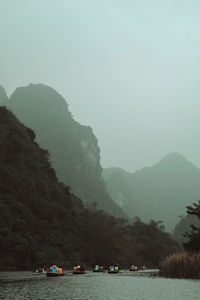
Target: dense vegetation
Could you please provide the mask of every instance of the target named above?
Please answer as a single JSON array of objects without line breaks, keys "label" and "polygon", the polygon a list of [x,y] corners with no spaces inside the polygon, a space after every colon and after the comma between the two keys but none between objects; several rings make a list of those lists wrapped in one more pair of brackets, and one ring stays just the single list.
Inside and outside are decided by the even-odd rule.
[{"label": "dense vegetation", "polygon": [[67,259],[72,259],[80,254],[79,248],[80,244],[81,225],[80,216],[83,212],[83,208],[80,200],[70,193],[68,188],[58,182],[54,171],[48,161],[48,152],[39,148],[35,141],[35,133],[30,129],[25,127],[17,121],[15,117],[4,108],[0,108],[0,226],[0,241],[1,245],[0,258],[0,266],[30,266],[35,262],[39,262],[43,260],[50,261],[55,259],[60,260],[65,254]]},{"label": "dense vegetation", "polygon": [[[162,264],[161,270],[161,274],[168,277],[187,278],[191,278],[200,279],[200,227],[194,226],[196,225],[191,225],[192,230],[188,233],[183,234],[187,237],[187,242],[184,243],[184,248],[188,251],[171,255],[164,260]],[[189,215],[196,216],[200,220],[200,201],[197,203],[195,203],[191,206],[187,206],[187,212]]]},{"label": "dense vegetation", "polygon": [[176,240],[182,245],[188,241],[188,236],[184,234],[187,232],[188,234],[191,233],[192,229],[191,225],[193,225],[197,227],[200,227],[200,218],[199,220],[196,216],[187,214],[186,216],[182,216],[180,220],[175,227],[173,234],[174,239]]},{"label": "dense vegetation", "polygon": [[179,216],[185,213],[184,209],[186,205],[191,204],[199,199],[200,191],[200,170],[187,160],[180,154],[175,153],[171,153],[149,168],[145,168],[134,173],[129,173],[123,170],[114,168],[106,170],[104,170],[104,178],[107,184],[108,190],[110,194],[118,203],[122,203],[121,206],[130,217],[139,216],[144,221],[149,221],[149,219],[155,219],[162,220],[168,230],[173,230],[179,219]]},{"label": "dense vegetation", "polygon": [[96,212],[87,211],[87,217],[90,221],[85,224],[84,238],[87,243],[89,243],[90,247],[87,246],[83,252],[83,261],[89,262],[94,264],[98,261],[99,263],[108,265],[117,263],[123,267],[127,267],[134,263],[135,264],[144,264],[144,263],[150,267],[158,267],[158,266],[162,259],[170,253],[172,253],[178,249],[178,245],[172,238],[170,234],[163,231],[162,223],[153,221],[148,224],[143,223],[140,219],[135,220],[132,224],[128,223],[126,220],[118,219],[108,215],[106,215],[102,212]]},{"label": "dense vegetation", "polygon": [[161,267],[161,275],[163,276],[175,278],[187,278],[200,279],[200,253],[181,252],[176,254],[171,255],[164,260]]},{"label": "dense vegetation", "polygon": [[16,89],[7,102],[7,106],[11,109],[21,122],[35,131],[37,141],[41,147],[48,150],[50,154],[50,159],[60,181],[70,186],[73,192],[87,205],[91,203],[96,202],[99,208],[104,210],[113,215],[119,217],[126,217],[126,215],[111,198],[106,190],[105,184],[102,177],[102,169],[100,163],[100,152],[96,138],[91,128],[80,124],[74,120],[68,108],[67,103],[63,97],[53,89],[47,86],[40,84],[30,84],[29,86]]},{"label": "dense vegetation", "polygon": [[[189,240],[185,243],[184,244],[184,248],[189,251],[199,251],[200,253],[200,226],[198,226],[198,227],[193,224],[191,225],[192,231],[190,232],[185,234],[188,239]],[[191,206],[187,206],[187,213],[190,215],[196,216],[200,221],[200,201],[197,203],[193,203],[193,205]]]},{"label": "dense vegetation", "polygon": [[117,263],[123,267],[133,263],[145,263],[151,266],[157,266],[162,257],[174,252],[177,247],[176,243],[169,234],[163,231],[162,224],[152,221],[146,225],[138,219],[132,225],[125,220],[116,218],[96,209],[95,203],[86,209],[83,207],[82,203],[75,195],[70,192],[70,188],[59,182],[49,162],[48,152],[40,148],[36,142],[34,132],[19,122],[14,115],[4,107],[0,107],[0,241],[1,245],[0,258],[0,268],[4,269],[9,267],[20,269],[33,267],[37,265],[57,263],[66,266],[71,266],[75,263],[84,263],[89,266],[98,263],[104,264]]}]

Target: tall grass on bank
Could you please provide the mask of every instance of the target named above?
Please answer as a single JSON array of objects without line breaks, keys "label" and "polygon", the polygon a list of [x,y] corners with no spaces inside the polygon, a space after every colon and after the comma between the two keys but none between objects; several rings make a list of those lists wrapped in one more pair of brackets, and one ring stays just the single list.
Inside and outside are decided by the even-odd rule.
[{"label": "tall grass on bank", "polygon": [[181,252],[183,253],[179,253],[173,254],[166,258],[163,262],[161,266],[160,272],[161,276],[176,278],[185,278],[200,279],[200,252],[196,253],[192,252]]}]

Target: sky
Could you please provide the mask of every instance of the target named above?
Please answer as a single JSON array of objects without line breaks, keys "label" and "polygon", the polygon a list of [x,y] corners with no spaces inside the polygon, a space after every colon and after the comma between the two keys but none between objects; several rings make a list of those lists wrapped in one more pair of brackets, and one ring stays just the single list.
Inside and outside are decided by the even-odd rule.
[{"label": "sky", "polygon": [[31,83],[43,83],[54,88],[64,96],[75,119],[82,124],[92,126],[101,150],[101,162],[103,167],[117,166],[130,171],[134,171],[143,167],[152,165],[170,152],[179,152],[196,165],[200,167],[200,23],[200,0],[34,0],[0,0],[0,84],[4,86],[9,95],[19,86],[25,86]]}]

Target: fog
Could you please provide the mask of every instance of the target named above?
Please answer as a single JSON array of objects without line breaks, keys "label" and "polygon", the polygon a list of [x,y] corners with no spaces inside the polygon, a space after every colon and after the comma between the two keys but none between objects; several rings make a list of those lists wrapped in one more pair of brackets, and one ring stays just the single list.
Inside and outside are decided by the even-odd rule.
[{"label": "fog", "polygon": [[199,113],[200,109],[200,89],[199,85],[200,75],[200,2],[196,0],[148,0],[144,1],[138,0],[31,0],[0,0],[1,13],[0,22],[1,45],[0,50],[0,82],[6,89],[9,95],[19,86],[24,86],[30,83],[43,83],[53,87],[64,96],[75,119],[81,123],[92,127],[98,139],[101,150],[101,160],[103,167],[117,166],[132,171],[142,167],[151,165],[170,152],[180,152],[200,168],[200,141],[199,137],[200,127]]}]

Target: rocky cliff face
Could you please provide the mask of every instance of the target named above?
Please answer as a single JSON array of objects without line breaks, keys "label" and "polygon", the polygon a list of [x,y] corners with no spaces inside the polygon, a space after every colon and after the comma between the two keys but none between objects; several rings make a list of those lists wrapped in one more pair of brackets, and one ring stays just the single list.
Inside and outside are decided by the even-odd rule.
[{"label": "rocky cliff face", "polygon": [[102,169],[100,163],[100,152],[96,138],[93,133],[91,128],[80,124],[74,120],[68,108],[68,106],[64,98],[52,88],[39,84],[31,84],[26,87],[17,88],[7,103],[9,107],[20,120],[35,131],[39,145],[50,152],[50,159],[57,174],[60,180],[71,187],[72,192],[81,198],[86,205],[90,205],[95,202],[99,208],[104,210],[115,216],[122,217],[126,216],[123,212],[107,193],[102,176]]}]

